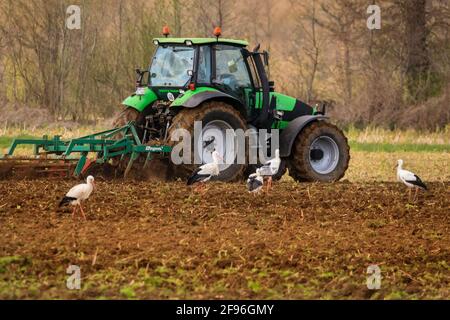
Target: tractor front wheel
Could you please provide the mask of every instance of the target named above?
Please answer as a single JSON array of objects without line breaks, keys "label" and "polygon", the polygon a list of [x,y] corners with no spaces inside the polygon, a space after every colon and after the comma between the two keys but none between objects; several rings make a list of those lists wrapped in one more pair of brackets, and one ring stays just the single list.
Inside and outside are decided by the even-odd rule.
[{"label": "tractor front wheel", "polygon": [[291,151],[291,155],[288,161],[289,174],[297,181],[312,181],[329,182],[336,181],[342,178],[347,170],[350,158],[349,147],[347,139],[340,129],[330,123],[323,121],[317,121],[304,128],[297,136]]}]

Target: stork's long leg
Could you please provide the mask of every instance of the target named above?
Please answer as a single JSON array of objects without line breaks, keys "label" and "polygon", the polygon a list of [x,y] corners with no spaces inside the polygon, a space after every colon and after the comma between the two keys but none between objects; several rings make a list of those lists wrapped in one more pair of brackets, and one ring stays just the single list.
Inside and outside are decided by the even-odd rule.
[{"label": "stork's long leg", "polygon": [[204,195],[209,189],[209,188],[206,183],[202,182],[201,186],[202,184],[201,192],[200,190],[201,195]]},{"label": "stork's long leg", "polygon": [[79,206],[81,210],[82,215],[85,221],[87,220],[83,209],[81,204],[80,202]]},{"label": "stork's long leg", "polygon": [[205,184],[201,193],[203,195],[208,192],[209,189]]},{"label": "stork's long leg", "polygon": [[409,188],[408,195],[408,202],[410,202],[411,198],[411,188]]},{"label": "stork's long leg", "polygon": [[419,199],[417,198],[418,196],[418,192],[419,188],[416,187],[415,189],[414,202],[415,202]]},{"label": "stork's long leg", "polygon": [[76,205],[74,206],[73,207],[72,214],[72,218],[75,219],[75,215],[77,207]]},{"label": "stork's long leg", "polygon": [[271,175],[268,179],[267,188],[267,192],[268,194],[272,186],[272,179]]},{"label": "stork's long leg", "polygon": [[201,182],[195,187],[194,191],[199,193],[202,188],[203,188],[204,184],[205,183]]}]

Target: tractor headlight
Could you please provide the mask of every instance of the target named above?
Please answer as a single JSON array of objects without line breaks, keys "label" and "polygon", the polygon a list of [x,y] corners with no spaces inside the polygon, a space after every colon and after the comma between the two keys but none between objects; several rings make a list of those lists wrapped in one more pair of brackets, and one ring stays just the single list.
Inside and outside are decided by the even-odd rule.
[{"label": "tractor headlight", "polygon": [[278,120],[282,120],[283,116],[284,116],[284,112],[280,110],[274,110],[274,118]]},{"label": "tractor headlight", "polygon": [[136,90],[136,95],[140,95],[141,96],[145,94],[145,88],[143,87],[138,87]]}]

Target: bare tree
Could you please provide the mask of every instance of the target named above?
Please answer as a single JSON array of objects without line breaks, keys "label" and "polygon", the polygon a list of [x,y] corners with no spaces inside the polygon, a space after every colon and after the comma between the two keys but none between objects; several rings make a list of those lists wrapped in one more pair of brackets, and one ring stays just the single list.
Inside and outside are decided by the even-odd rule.
[{"label": "bare tree", "polygon": [[[82,15],[80,31],[65,29],[66,9],[72,2],[68,0],[2,0],[0,4],[0,101],[18,108],[22,106],[45,109],[56,119],[88,121],[101,117],[110,117],[120,109],[120,102],[134,89],[135,67],[147,67],[155,47],[151,38],[160,36],[162,25],[170,25],[173,36],[197,36],[211,37],[215,26],[222,26],[223,37],[248,39],[251,45],[259,43],[271,53],[270,77],[276,81],[277,89],[307,101],[330,99],[336,100],[339,111],[334,114],[338,120],[365,125],[369,123],[393,127],[399,124],[405,126],[415,123],[412,117],[427,119],[424,126],[444,125],[449,117],[448,102],[450,87],[450,13],[448,0],[382,0],[311,0],[307,1],[275,0],[251,0],[244,2],[233,0],[136,0],[132,1],[114,0],[105,5],[99,0],[78,0]],[[370,31],[366,28],[367,4],[380,4],[382,11],[382,29]],[[430,109],[439,116],[431,117]]]},{"label": "bare tree", "polygon": [[398,2],[403,10],[403,17],[405,24],[405,39],[406,57],[404,66],[407,79],[407,84],[410,95],[415,99],[420,99],[421,89],[430,70],[430,57],[429,57],[427,41],[429,31],[427,27],[426,14],[426,0],[415,0],[413,1],[408,1]]},{"label": "bare tree", "polygon": [[182,8],[179,0],[171,0],[172,7],[173,13],[173,20],[175,33],[174,34],[175,36],[180,37],[182,34],[182,25],[181,14]]},{"label": "bare tree", "polygon": [[296,26],[295,31],[298,36],[292,47],[293,49],[292,56],[294,60],[293,63],[298,66],[297,70],[299,74],[299,79],[302,83],[302,85],[297,85],[297,89],[301,88],[301,94],[308,103],[314,99],[315,99],[315,94],[314,85],[319,65],[319,60],[321,52],[321,40],[318,35],[317,12],[317,5],[315,0],[313,0],[309,5],[301,4],[295,5],[296,13]]},{"label": "bare tree", "polygon": [[238,30],[236,22],[236,12],[237,8],[235,0],[193,0],[192,5],[196,10],[191,13],[190,22],[190,27],[188,30],[196,34],[200,34],[201,36],[210,37],[215,27],[220,26],[224,34],[233,35]]},{"label": "bare tree", "polygon": [[[55,117],[60,114],[61,106],[64,102],[64,82],[67,76],[67,66],[69,57],[67,55],[66,46],[68,39],[64,31],[65,6],[62,2],[54,1],[45,2],[41,1],[30,2],[20,1],[5,1],[1,7],[6,17],[6,23],[2,30],[2,34],[10,45],[10,57],[15,69],[20,77],[26,83],[28,91],[37,98],[41,105],[46,106]],[[55,25],[54,21],[62,22]]]},{"label": "bare tree", "polygon": [[344,76],[344,104],[350,104],[353,96],[353,83],[352,79],[353,73],[352,60],[352,44],[356,41],[355,26],[358,20],[363,18],[364,7],[361,1],[345,0],[337,0],[332,2],[326,1],[321,2],[320,7],[324,15],[324,19],[317,18],[316,23],[327,30],[335,41],[338,43],[338,49],[337,53],[338,59],[338,66]]}]

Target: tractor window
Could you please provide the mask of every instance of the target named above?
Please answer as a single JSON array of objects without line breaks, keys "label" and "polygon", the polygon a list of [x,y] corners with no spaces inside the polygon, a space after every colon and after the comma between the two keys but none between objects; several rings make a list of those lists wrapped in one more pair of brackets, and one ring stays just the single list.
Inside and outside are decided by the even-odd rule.
[{"label": "tractor window", "polygon": [[198,65],[197,82],[200,83],[205,84],[209,84],[211,80],[211,47],[209,46],[200,46],[199,51],[199,60]]},{"label": "tractor window", "polygon": [[233,46],[225,45],[217,45],[215,50],[216,68],[216,76],[215,83],[222,85],[226,90],[231,92],[236,96],[242,97],[245,88],[252,87],[247,67],[242,54],[241,49]]},{"label": "tractor window", "polygon": [[150,67],[149,85],[154,86],[165,86],[182,87],[186,85],[190,78],[189,71],[193,70],[194,49],[192,47],[182,46],[159,46],[156,52]]}]

